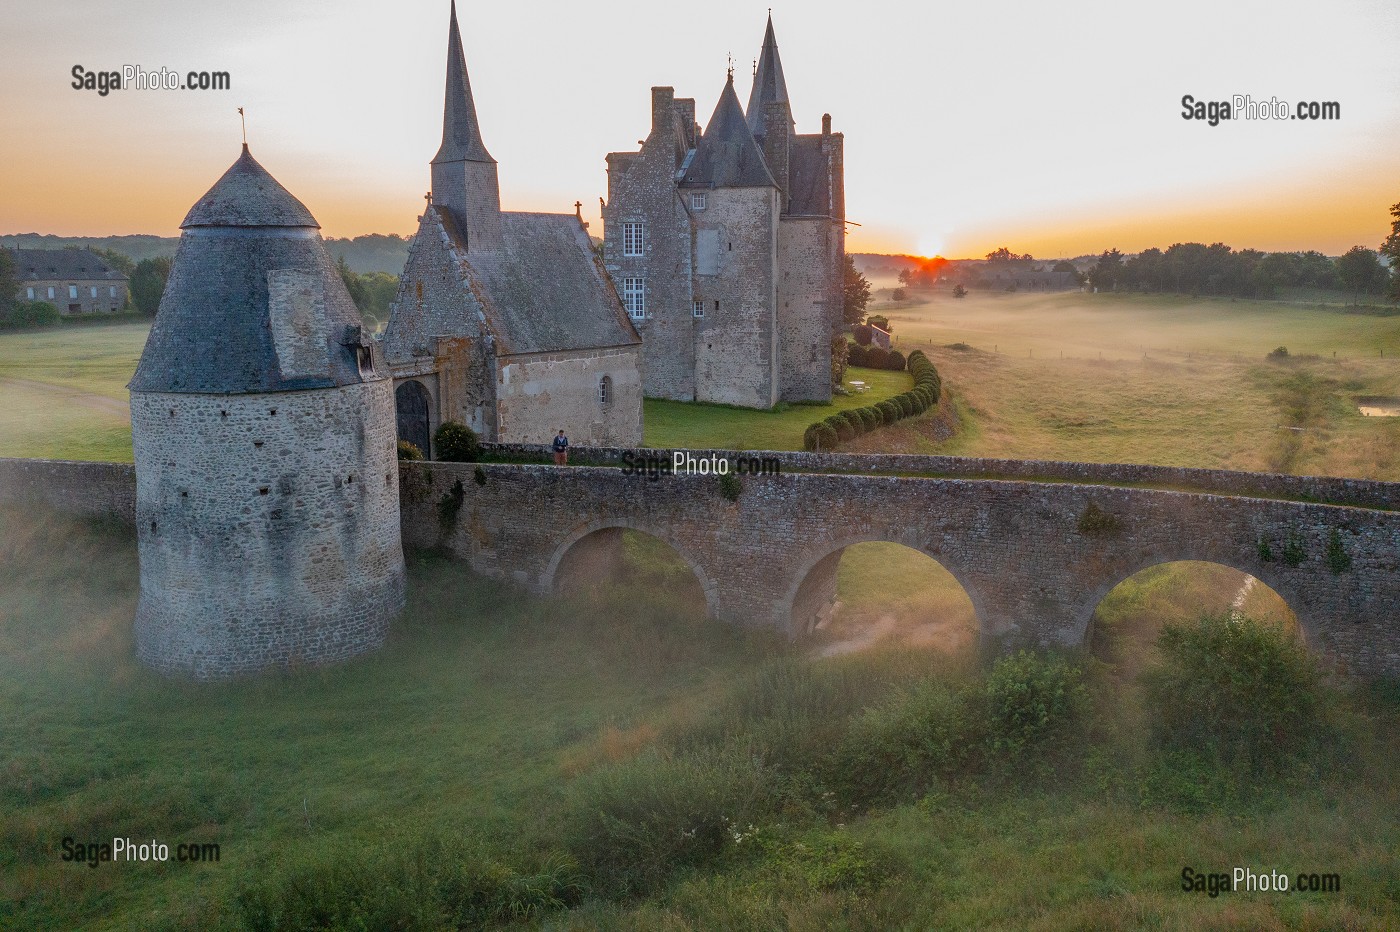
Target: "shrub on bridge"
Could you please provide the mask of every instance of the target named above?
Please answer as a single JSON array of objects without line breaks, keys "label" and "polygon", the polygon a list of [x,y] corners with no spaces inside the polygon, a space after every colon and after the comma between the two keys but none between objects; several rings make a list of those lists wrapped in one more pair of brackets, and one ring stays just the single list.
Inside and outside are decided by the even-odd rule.
[{"label": "shrub on bridge", "polygon": [[407,441],[399,440],[397,444],[398,459],[402,461],[420,461],[424,459],[423,451],[416,445]]},{"label": "shrub on bridge", "polygon": [[480,452],[480,445],[476,433],[461,423],[449,421],[442,424],[432,438],[440,460],[448,462],[475,462]]},{"label": "shrub on bridge", "polygon": [[1163,762],[1194,760],[1205,770],[1226,773],[1240,779],[1275,776],[1298,771],[1298,765],[1320,747],[1320,737],[1326,734],[1318,666],[1305,647],[1280,625],[1224,615],[1163,627],[1156,644],[1161,661],[1144,675],[1151,741]]}]

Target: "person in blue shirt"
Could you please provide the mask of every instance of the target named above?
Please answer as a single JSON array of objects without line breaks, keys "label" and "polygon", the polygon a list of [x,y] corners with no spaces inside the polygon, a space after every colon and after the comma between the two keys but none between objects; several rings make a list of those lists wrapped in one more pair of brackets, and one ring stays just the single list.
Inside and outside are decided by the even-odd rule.
[{"label": "person in blue shirt", "polygon": [[567,461],[569,442],[564,430],[560,429],[552,444],[555,465],[566,465]]}]

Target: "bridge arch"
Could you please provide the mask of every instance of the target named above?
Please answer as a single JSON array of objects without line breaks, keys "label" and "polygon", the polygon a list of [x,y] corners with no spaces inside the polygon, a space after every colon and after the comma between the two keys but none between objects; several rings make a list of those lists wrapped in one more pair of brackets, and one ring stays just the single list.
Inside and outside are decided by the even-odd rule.
[{"label": "bridge arch", "polygon": [[825,542],[812,548],[794,563],[785,592],[774,607],[775,623],[794,637],[807,633],[820,621],[821,606],[835,591],[835,575],[842,556],[849,547],[864,543],[891,543],[905,547],[930,559],[951,576],[971,602],[978,642],[986,637],[988,616],[979,592],[969,581],[969,575],[961,565],[921,539],[900,531],[872,529]]},{"label": "bridge arch", "polygon": [[1212,553],[1191,552],[1183,555],[1164,556],[1160,554],[1145,555],[1109,576],[1090,590],[1075,612],[1075,627],[1072,640],[1067,639],[1067,643],[1076,643],[1087,649],[1091,646],[1093,620],[1101,604],[1110,593],[1142,572],[1157,567],[1180,563],[1202,563],[1233,570],[1247,577],[1253,577],[1273,591],[1296,617],[1298,631],[1306,644],[1317,645],[1317,633],[1309,623],[1305,604],[1294,587],[1270,564],[1243,566],[1238,561]]},{"label": "bridge arch", "polygon": [[686,546],[665,531],[627,518],[613,518],[576,525],[553,546],[551,557],[538,582],[538,590],[546,594],[555,592],[560,580],[559,572],[569,554],[587,539],[612,530],[630,530],[647,535],[667,545],[689,568],[699,584],[704,597],[707,616],[713,618],[718,616],[717,584]]}]

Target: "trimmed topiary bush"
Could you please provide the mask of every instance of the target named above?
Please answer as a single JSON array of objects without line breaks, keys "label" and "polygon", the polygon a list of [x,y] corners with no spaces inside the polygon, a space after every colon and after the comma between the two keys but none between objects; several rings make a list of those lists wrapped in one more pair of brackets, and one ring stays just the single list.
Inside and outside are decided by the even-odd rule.
[{"label": "trimmed topiary bush", "polygon": [[897,405],[889,400],[883,400],[875,405],[876,411],[880,414],[883,424],[888,425],[893,424],[902,417],[902,413]]},{"label": "trimmed topiary bush", "polygon": [[848,366],[865,367],[866,348],[858,343],[851,343],[848,348],[848,358]]},{"label": "trimmed topiary bush", "polygon": [[477,436],[469,427],[459,423],[450,421],[442,424],[434,435],[433,440],[440,460],[448,462],[475,462],[479,455],[480,445]]},{"label": "trimmed topiary bush", "polygon": [[872,345],[866,350],[864,358],[866,368],[881,369],[886,368],[888,353],[881,347]]},{"label": "trimmed topiary bush", "polygon": [[863,423],[865,432],[873,431],[882,425],[882,419],[869,405],[855,410],[854,414],[857,414]]},{"label": "trimmed topiary bush", "polygon": [[906,366],[906,360],[903,354],[896,350],[890,350],[887,354],[885,365],[887,369],[895,371],[903,371]]}]

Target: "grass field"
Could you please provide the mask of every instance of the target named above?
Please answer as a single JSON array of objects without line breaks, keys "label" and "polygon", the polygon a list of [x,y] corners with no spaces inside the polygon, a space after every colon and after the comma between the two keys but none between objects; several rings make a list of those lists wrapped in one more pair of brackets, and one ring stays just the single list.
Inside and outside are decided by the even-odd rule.
[{"label": "grass field", "polygon": [[838,411],[869,405],[907,390],[914,384],[908,373],[850,367],[846,375],[847,385],[852,380],[864,381],[868,387],[867,392],[835,396],[831,405],[793,405],[770,411],[758,411],[719,405],[695,404],[647,398],[644,405],[644,428],[646,445],[656,448],[712,448],[746,450],[801,450],[804,431],[809,425]]},{"label": "grass field", "polygon": [[[723,629],[668,604],[669,568],[648,559],[622,588],[564,602],[531,598],[429,557],[411,562],[410,606],[383,652],[342,667],[211,687],[168,682],[140,668],[132,658],[130,621],[137,594],[135,549],[124,533],[39,513],[0,512],[0,800],[0,928],[217,929],[289,927],[384,928],[386,912],[405,930],[450,927],[433,909],[451,903],[480,919],[491,896],[503,899],[494,921],[554,929],[915,928],[1385,928],[1400,920],[1400,790],[1390,776],[1400,759],[1395,706],[1343,695],[1348,753],[1318,779],[1256,786],[1245,800],[1190,810],[1143,799],[1133,733],[1112,724],[1122,701],[1111,675],[1095,681],[1095,705],[1107,719],[1079,744],[993,778],[950,778],[922,795],[855,809],[822,810],[823,795],[764,767],[751,790],[789,801],[770,810],[724,788],[729,745],[824,758],[847,746],[843,734],[910,690],[979,688],[968,654],[915,645],[808,661],[806,650]],[[649,859],[668,869],[634,896],[618,894],[597,846],[620,853],[672,837],[648,821],[673,817],[683,826],[709,812],[741,818],[702,860],[686,860],[670,840]],[[1215,899],[1179,891],[1182,865],[1340,872],[1341,894],[1231,895]],[[61,861],[61,839],[104,840],[116,836],[220,844],[218,864],[74,864]],[[917,608],[918,589],[879,548],[865,548],[840,580],[842,598],[865,612]],[[621,835],[579,835],[599,806],[641,822]],[[1137,614],[1160,611],[1161,586],[1125,593]]]},{"label": "grass field", "polygon": [[[1273,303],[1161,296],[974,292],[962,300],[939,294],[898,305],[880,304],[902,349],[924,348],[941,372],[961,431],[939,442],[914,425],[900,425],[875,443],[909,452],[1157,464],[1400,479],[1400,418],[1362,417],[1355,404],[1357,396],[1400,396],[1400,317],[1373,317]],[[1284,362],[1267,361],[1266,353],[1283,344],[1292,356]]]}]

